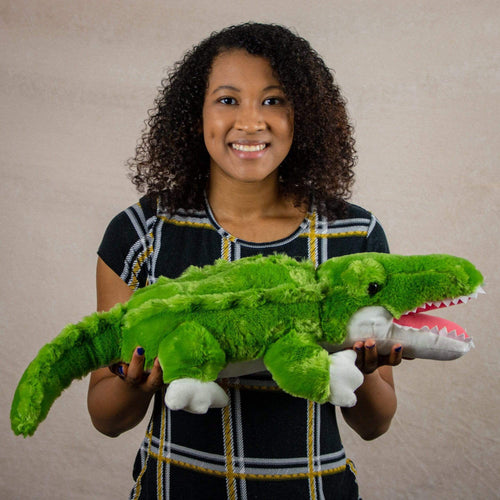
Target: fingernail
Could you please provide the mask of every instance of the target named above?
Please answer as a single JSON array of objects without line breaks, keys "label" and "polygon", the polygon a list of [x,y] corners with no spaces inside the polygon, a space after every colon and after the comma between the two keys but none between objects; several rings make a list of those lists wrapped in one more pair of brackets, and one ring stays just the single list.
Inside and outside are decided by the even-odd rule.
[{"label": "fingernail", "polygon": [[120,376],[124,376],[124,372],[123,367],[124,366],[120,365],[118,367],[118,372]]},{"label": "fingernail", "polygon": [[366,345],[365,343],[365,347],[369,349],[371,349],[375,347],[375,344]]},{"label": "fingernail", "polygon": [[362,347],[360,346],[356,346],[355,349],[357,352],[361,352],[362,351]]},{"label": "fingernail", "polygon": [[400,352],[402,350],[402,346],[399,346],[395,348],[395,352]]},{"label": "fingernail", "polygon": [[143,356],[144,354],[144,349],[142,347],[138,347],[137,349],[137,353],[139,356]]}]

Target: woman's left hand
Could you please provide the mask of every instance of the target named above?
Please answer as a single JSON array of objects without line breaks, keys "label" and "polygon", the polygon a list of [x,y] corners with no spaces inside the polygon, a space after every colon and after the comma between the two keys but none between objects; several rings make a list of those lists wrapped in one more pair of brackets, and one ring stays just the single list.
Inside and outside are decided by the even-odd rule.
[{"label": "woman's left hand", "polygon": [[403,358],[403,349],[401,344],[395,344],[388,355],[382,355],[378,354],[376,343],[375,339],[369,339],[363,342],[361,341],[355,343],[353,347],[354,350],[357,354],[356,365],[362,373],[367,374],[373,373],[378,368],[381,366],[396,366],[400,364]]}]

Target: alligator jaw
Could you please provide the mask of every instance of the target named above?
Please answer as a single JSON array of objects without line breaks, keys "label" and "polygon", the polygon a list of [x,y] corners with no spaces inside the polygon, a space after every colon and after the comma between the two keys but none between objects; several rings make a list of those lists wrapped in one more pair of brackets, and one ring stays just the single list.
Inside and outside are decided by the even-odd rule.
[{"label": "alligator jaw", "polygon": [[[417,357],[423,359],[428,359],[451,360],[456,359],[467,353],[474,345],[472,340],[460,326],[446,320],[446,325],[441,328],[437,325],[430,327],[426,324],[420,328],[408,326],[403,326],[395,322],[393,323],[390,334],[391,344],[398,343],[404,344],[403,355],[410,358]],[[419,320],[424,319],[430,324],[441,324],[442,319],[434,316],[426,315],[417,315],[420,316]],[[447,329],[454,326],[451,332]]]},{"label": "alligator jaw", "polygon": [[[393,319],[392,332],[391,336],[394,340],[399,338],[401,343],[405,345],[404,351],[406,356],[428,359],[435,359],[438,354],[438,359],[451,360],[460,357],[474,347],[472,339],[460,325],[439,317],[421,313],[425,311],[429,311],[466,303],[484,293],[480,286],[470,295],[434,302],[428,302],[417,308],[404,314],[398,319]],[[410,336],[415,340],[407,345],[406,340]]]},{"label": "alligator jaw", "polygon": [[474,347],[472,340],[461,326],[444,319],[421,313],[423,311],[429,311],[467,302],[485,291],[479,286],[472,295],[435,302],[429,302],[403,315],[398,319],[394,319],[390,313],[383,307],[377,306],[365,307],[357,311],[349,320],[347,337],[341,346],[325,345],[330,351],[351,347],[355,342],[362,341],[372,338],[376,340],[378,352],[382,354],[388,354],[394,344],[401,343],[404,347],[403,352],[405,357],[415,357],[425,359],[452,360],[460,357]]}]

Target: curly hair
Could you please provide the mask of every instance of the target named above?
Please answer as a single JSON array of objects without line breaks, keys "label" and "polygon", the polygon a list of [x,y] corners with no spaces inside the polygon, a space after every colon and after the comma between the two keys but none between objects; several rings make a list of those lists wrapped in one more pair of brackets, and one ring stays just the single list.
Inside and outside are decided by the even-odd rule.
[{"label": "curly hair", "polygon": [[356,159],[352,129],[347,114],[344,100],[330,70],[306,40],[279,25],[255,23],[246,23],[228,27],[211,35],[187,53],[182,60],[178,61],[163,80],[153,109],[149,111],[145,130],[136,148],[135,157],[127,162],[132,171],[131,178],[138,190],[159,199],[163,208],[172,212],[179,208],[203,208],[203,198],[209,175],[209,156],[204,143],[202,125],[202,112],[206,89],[213,61],[222,52],[235,49],[242,49],[253,55],[267,58],[294,109],[294,139],[288,155],[279,167],[280,190],[283,195],[294,200],[297,205],[313,201],[319,212],[330,217],[340,216],[350,195],[354,178],[353,169]]}]

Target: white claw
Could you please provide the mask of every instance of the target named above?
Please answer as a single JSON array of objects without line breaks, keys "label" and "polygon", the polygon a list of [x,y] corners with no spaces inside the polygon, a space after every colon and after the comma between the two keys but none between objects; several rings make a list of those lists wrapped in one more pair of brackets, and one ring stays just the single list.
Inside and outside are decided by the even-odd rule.
[{"label": "white claw", "polygon": [[351,407],[356,404],[357,399],[354,391],[363,383],[364,377],[360,370],[355,366],[356,354],[354,350],[343,350],[330,355],[330,390],[331,392],[329,400],[332,404],[343,407]]},{"label": "white claw", "polygon": [[207,412],[209,408],[220,408],[225,406],[229,403],[229,398],[223,389],[216,382],[203,382],[197,379],[189,378],[184,378],[172,381],[167,389],[165,396],[165,404],[172,410],[183,410],[197,414],[203,414]]}]

